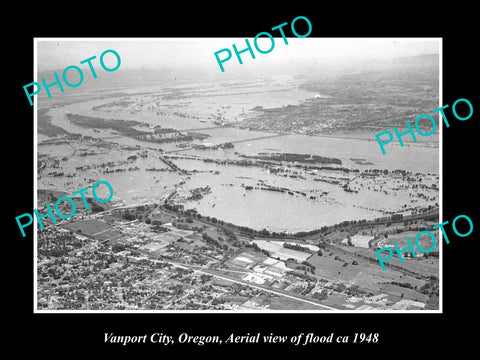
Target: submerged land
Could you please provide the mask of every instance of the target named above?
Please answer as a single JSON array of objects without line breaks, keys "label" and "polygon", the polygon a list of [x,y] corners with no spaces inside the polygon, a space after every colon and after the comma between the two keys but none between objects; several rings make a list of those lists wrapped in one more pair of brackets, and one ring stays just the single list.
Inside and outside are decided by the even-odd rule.
[{"label": "submerged land", "polygon": [[[96,204],[89,210],[77,210],[75,217],[37,232],[37,309],[58,310],[426,310],[439,308],[439,250],[404,261],[394,258],[383,272],[373,251],[384,246],[406,245],[406,239],[439,223],[439,151],[437,134],[403,146],[391,144],[389,156],[382,155],[373,134],[409,121],[438,107],[438,56],[423,56],[373,69],[311,75],[271,76],[216,81],[201,79],[171,79],[166,73],[123,71],[117,84],[96,82],[83,93],[55,94],[52,99],[39,97],[37,179],[39,213],[44,205],[100,180],[107,180],[114,188],[114,198],[107,204]],[[419,241],[429,249],[428,237]],[[77,209],[83,209],[80,197]]]}]

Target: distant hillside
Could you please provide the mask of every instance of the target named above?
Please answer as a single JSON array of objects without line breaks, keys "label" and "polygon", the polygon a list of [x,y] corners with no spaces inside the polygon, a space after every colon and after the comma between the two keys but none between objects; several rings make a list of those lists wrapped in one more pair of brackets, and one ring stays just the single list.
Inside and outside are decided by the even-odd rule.
[{"label": "distant hillside", "polygon": [[[95,68],[97,79],[94,79],[88,67],[86,69],[82,68],[84,76],[83,84],[76,88],[70,88],[65,85],[62,78],[63,68],[55,71],[41,72],[38,75],[39,82],[43,76],[47,84],[52,83],[54,79],[53,73],[56,72],[61,80],[65,90],[74,90],[80,92],[100,90],[107,90],[129,88],[133,87],[164,84],[169,86],[189,79],[188,73],[184,72],[181,73],[173,71],[170,69],[119,69],[113,72],[105,72],[99,66]],[[72,76],[72,83],[76,72],[71,69],[67,76]],[[58,87],[54,86],[52,91],[57,91]]]},{"label": "distant hillside", "polygon": [[377,60],[373,61],[363,64],[365,66],[378,69],[397,68],[424,68],[431,69],[438,72],[439,62],[439,54],[423,54],[421,55],[398,58],[386,61],[387,60]]},{"label": "distant hillside", "polygon": [[[259,64],[251,67],[247,72],[231,70],[228,74],[222,73],[215,67],[206,69],[173,67],[157,69],[145,68],[136,69],[120,68],[113,72],[107,72],[102,69],[99,64],[93,64],[98,77],[94,79],[87,65],[83,63],[82,68],[84,75],[83,83],[74,89],[65,85],[62,78],[63,68],[56,71],[62,82],[65,91],[62,95],[57,85],[50,88],[53,98],[48,100],[48,104],[75,101],[74,97],[81,96],[87,100],[111,91],[119,93],[129,92],[138,88],[138,93],[149,91],[148,86],[154,86],[158,88],[167,88],[175,86],[194,86],[198,83],[202,84],[236,80],[247,81],[257,80],[261,78],[275,78],[279,76],[294,76],[301,82],[306,82],[301,87],[303,89],[333,96],[346,95],[345,92],[354,92],[353,96],[357,97],[365,91],[363,84],[370,84],[375,88],[375,84],[390,85],[400,85],[407,92],[413,88],[429,86],[434,89],[438,83],[438,62],[439,56],[435,54],[429,54],[400,58],[386,61],[380,60],[357,62],[351,59],[345,59],[345,62],[298,62],[266,67]],[[53,71],[38,73],[38,82],[43,77],[48,84],[54,83]],[[76,83],[76,74],[74,70],[68,73],[70,81]],[[47,96],[43,88],[39,98],[46,100]],[[359,86],[353,87],[354,82]]]}]

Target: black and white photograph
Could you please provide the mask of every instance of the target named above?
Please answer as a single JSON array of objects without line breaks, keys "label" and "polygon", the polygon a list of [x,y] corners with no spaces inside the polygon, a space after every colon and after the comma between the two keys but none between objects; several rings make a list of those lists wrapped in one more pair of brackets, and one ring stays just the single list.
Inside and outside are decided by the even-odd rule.
[{"label": "black and white photograph", "polygon": [[[441,39],[340,39],[288,38],[286,46],[282,38],[266,39],[276,51],[253,58],[248,52],[239,54],[245,63],[225,62],[223,73],[215,63],[213,51],[232,44],[247,47],[246,39],[75,39],[37,39],[37,83],[44,90],[37,95],[37,213],[42,216],[55,207],[54,215],[41,218],[43,229],[37,224],[37,310],[114,311],[330,311],[439,310],[439,248],[427,233],[416,239],[421,249],[436,248],[430,252],[396,253],[381,268],[375,251],[386,247],[384,258],[397,244],[400,249],[407,247],[406,237],[415,239],[417,233],[439,223],[439,133],[423,136],[439,126],[427,120],[416,123],[420,136],[406,126],[424,112],[439,108]],[[376,140],[375,135],[396,126],[402,135],[390,143]],[[59,83],[78,84],[75,88],[57,85],[50,69],[65,69]]]},{"label": "black and white photograph", "polygon": [[9,264],[3,289],[15,320],[6,322],[9,336],[5,342],[21,355],[34,348],[39,357],[67,356],[73,350],[78,356],[152,356],[166,360],[184,353],[205,358],[210,354],[258,357],[279,352],[285,355],[339,355],[388,354],[395,349],[424,356],[447,347],[472,347],[476,335],[461,326],[471,318],[478,232],[475,175],[478,106],[470,14],[454,10],[436,26],[419,10],[360,9],[351,23],[341,13],[304,8],[262,13],[249,8],[247,16],[224,10],[216,15],[142,12],[132,6],[131,16],[91,14],[80,27],[66,11],[63,24],[32,13],[24,19],[37,19],[35,27],[21,29],[8,42],[16,53],[8,68],[9,81],[4,104],[15,110],[4,119],[8,123],[4,171],[9,180],[6,223],[9,231],[4,254]]}]

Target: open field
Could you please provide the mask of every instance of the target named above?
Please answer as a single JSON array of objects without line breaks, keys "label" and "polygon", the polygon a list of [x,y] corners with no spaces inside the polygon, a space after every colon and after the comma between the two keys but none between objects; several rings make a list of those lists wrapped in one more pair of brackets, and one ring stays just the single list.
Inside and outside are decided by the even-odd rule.
[{"label": "open field", "polygon": [[[378,291],[382,282],[388,282],[396,279],[400,277],[401,273],[393,270],[388,272],[382,271],[381,266],[376,266],[369,262],[367,262],[353,256],[341,254],[337,255],[334,252],[331,256],[326,250],[323,256],[314,255],[307,260],[316,267],[315,274],[331,280],[339,280],[354,285],[358,285],[369,289],[373,291]],[[358,261],[359,265],[351,265],[354,260]],[[348,264],[345,268],[344,264]]]},{"label": "open field", "polygon": [[[392,245],[396,243],[399,248],[403,249],[409,246],[408,245],[406,238],[409,238],[410,241],[414,246],[417,250],[416,238],[417,234],[421,231],[406,231],[397,234],[393,234],[389,235],[385,242],[386,245]],[[418,238],[418,243],[421,248],[425,250],[429,250],[433,246],[435,247],[430,251],[439,251],[439,242],[438,229],[433,230],[430,228],[427,229],[435,235],[435,241],[427,234],[421,234]],[[422,251],[416,251],[417,255],[423,256]]]},{"label": "open field", "polygon": [[[394,256],[383,264],[387,267],[386,273],[398,268],[390,268],[389,265],[399,266],[422,276],[427,277],[433,275],[438,277],[439,271],[439,258],[435,257],[429,257],[428,259],[422,258],[404,258],[404,263],[401,262],[397,256]],[[373,251],[368,251],[358,250],[362,255],[373,260],[381,271],[381,267],[378,264],[378,259]]]},{"label": "open field", "polygon": [[280,296],[270,297],[263,297],[259,296],[253,300],[263,306],[268,306],[268,310],[282,310],[286,309],[293,310],[317,310],[320,308],[314,305],[303,302],[298,301],[293,299]]},{"label": "open field", "polygon": [[71,230],[76,232],[80,232],[85,235],[89,236],[93,236],[98,233],[111,229],[112,226],[101,221],[97,220],[81,220],[79,221],[75,221],[68,223],[65,227]]}]

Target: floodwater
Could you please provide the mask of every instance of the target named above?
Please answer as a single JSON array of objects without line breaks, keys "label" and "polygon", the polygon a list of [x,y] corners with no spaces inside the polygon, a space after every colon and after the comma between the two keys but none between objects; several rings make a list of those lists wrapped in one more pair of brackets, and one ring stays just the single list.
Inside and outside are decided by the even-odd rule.
[{"label": "floodwater", "polygon": [[[234,128],[213,128],[211,116],[222,116],[229,119],[240,117],[254,106],[280,106],[297,103],[315,95],[304,91],[286,97],[284,91],[275,91],[266,105],[265,97],[253,94],[213,96],[162,101],[159,95],[143,100],[139,111],[115,109],[94,111],[93,106],[111,102],[116,99],[97,100],[51,108],[52,123],[70,132],[102,138],[111,143],[112,148],[97,147],[82,143],[38,146],[39,153],[63,159],[60,163],[62,172],[75,175],[68,177],[52,177],[45,170],[38,180],[38,187],[62,190],[70,193],[100,180],[107,180],[114,189],[114,200],[128,204],[160,201],[176,190],[179,202],[187,208],[195,209],[201,214],[251,228],[291,232],[311,230],[347,220],[372,219],[383,215],[385,211],[401,211],[404,204],[416,206],[433,204],[438,201],[438,192],[431,191],[427,194],[436,199],[412,201],[408,191],[373,191],[374,184],[360,181],[357,186],[365,186],[357,193],[345,192],[340,186],[313,180],[318,175],[341,176],[325,172],[310,174],[298,170],[299,178],[269,173],[266,168],[216,164],[200,161],[205,158],[240,160],[238,154],[249,155],[265,152],[284,152],[340,158],[344,167],[360,169],[399,169],[433,175],[433,183],[439,173],[439,148],[409,144],[405,147],[389,144],[386,156],[382,154],[373,134],[371,140],[340,138],[325,136],[279,135],[273,133],[255,132]],[[109,130],[84,129],[68,122],[65,117],[66,112],[114,119],[135,120],[178,129],[197,129],[211,137],[196,143],[213,144],[234,142],[234,149],[214,150],[181,149],[175,144],[154,144],[117,136]],[[169,152],[170,160],[191,174],[182,174],[171,171],[145,171],[152,168],[168,168],[159,158],[161,150]],[[105,168],[97,165],[110,161],[118,163],[125,162],[130,155],[138,154],[147,148],[147,155],[111,168],[133,169],[122,172],[105,173]],[[195,190],[209,185],[210,191],[197,200],[181,200]],[[286,188],[307,194],[279,192],[258,189],[262,184]],[[95,150],[94,154],[78,157],[84,149]],[[201,160],[174,158],[180,156],[195,156]],[[80,171],[75,168],[90,164],[90,169]],[[189,117],[197,109],[198,118]],[[247,190],[246,185],[258,188]]]}]

